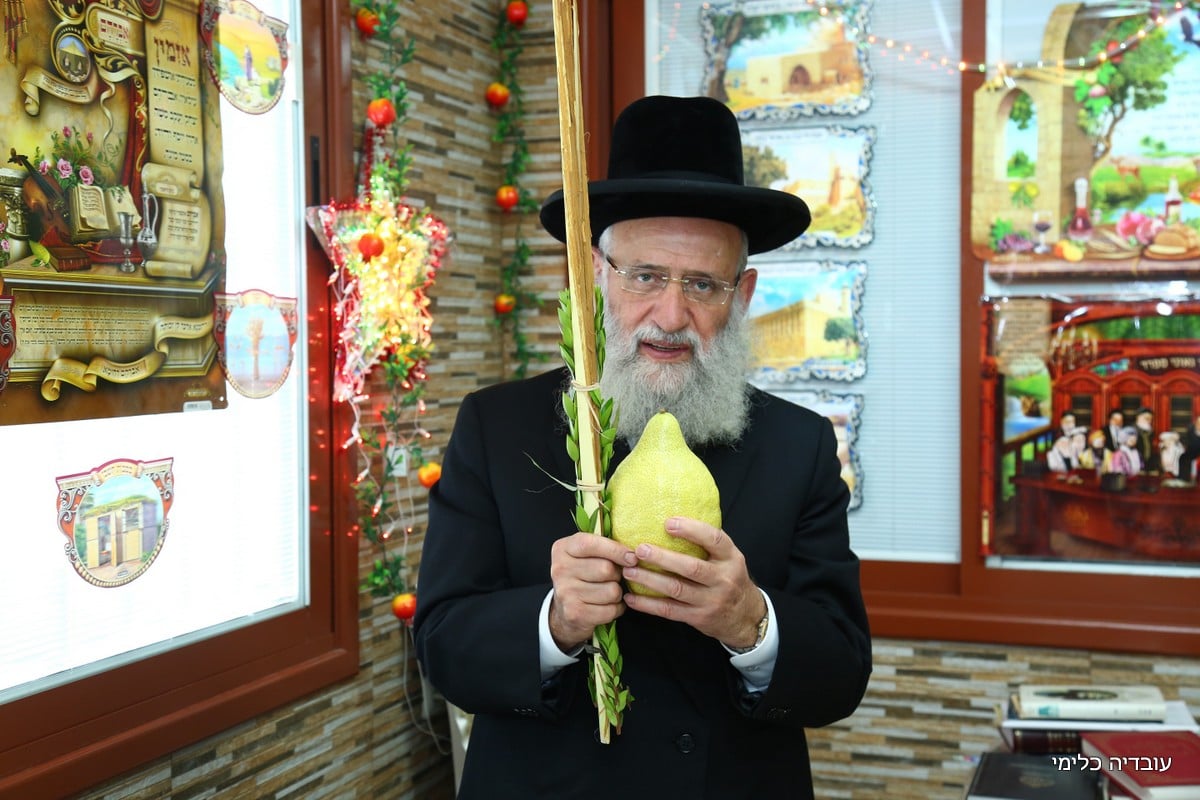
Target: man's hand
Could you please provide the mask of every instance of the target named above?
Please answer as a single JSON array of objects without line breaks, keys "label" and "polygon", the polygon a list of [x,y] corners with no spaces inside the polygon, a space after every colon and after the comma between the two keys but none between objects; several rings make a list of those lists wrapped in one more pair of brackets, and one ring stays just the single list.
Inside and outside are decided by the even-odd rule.
[{"label": "man's hand", "polygon": [[[624,578],[666,595],[661,598],[628,593],[624,599],[628,607],[637,611],[683,622],[730,647],[751,646],[757,640],[757,625],[766,612],[765,600],[749,576],[744,556],[724,531],[700,521],[682,517],[672,517],[666,521],[665,529],[669,534],[692,542],[704,548],[710,557],[706,560],[645,544],[639,545],[635,552],[639,565],[624,567]],[[651,565],[672,574],[663,574],[640,565]]]},{"label": "man's hand", "polygon": [[555,642],[564,653],[591,639],[594,628],[612,621],[624,613],[626,605],[622,602],[621,567],[635,565],[637,560],[632,551],[615,541],[595,534],[579,532],[558,540],[552,546],[550,572],[554,588],[549,615],[549,627]]}]

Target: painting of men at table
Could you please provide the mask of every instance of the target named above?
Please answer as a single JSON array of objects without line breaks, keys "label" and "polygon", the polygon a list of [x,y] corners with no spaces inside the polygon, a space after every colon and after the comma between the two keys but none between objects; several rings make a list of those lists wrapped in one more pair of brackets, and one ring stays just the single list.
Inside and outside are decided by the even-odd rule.
[{"label": "painting of men at table", "polygon": [[984,307],[989,333],[983,396],[984,502],[992,521],[984,546],[985,554],[1016,558],[1055,558],[1084,561],[1200,564],[1200,492],[1197,460],[1200,456],[1200,300],[1128,302],[1037,298],[1011,299]]}]

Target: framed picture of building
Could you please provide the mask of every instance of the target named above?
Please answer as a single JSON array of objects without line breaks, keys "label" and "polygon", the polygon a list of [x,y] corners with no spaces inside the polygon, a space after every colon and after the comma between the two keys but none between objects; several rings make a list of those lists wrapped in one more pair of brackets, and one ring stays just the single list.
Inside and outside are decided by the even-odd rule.
[{"label": "framed picture of building", "polygon": [[862,504],[863,471],[860,464],[858,438],[864,399],[862,394],[842,394],[825,391],[785,389],[760,385],[760,387],[783,399],[814,411],[829,419],[833,425],[837,441],[837,454],[841,464],[841,475],[851,492],[849,510],[858,509]]},{"label": "framed picture of building", "polygon": [[855,115],[870,107],[870,72],[864,40],[866,34],[868,2],[839,3],[837,15],[804,0],[751,0],[701,6],[701,31],[706,53],[701,93],[726,103],[742,120],[781,122],[817,115]]},{"label": "framed picture of building", "polygon": [[867,179],[876,133],[872,127],[855,128],[832,125],[812,128],[766,128],[743,130],[743,151],[746,183],[793,193],[805,200],[812,212],[812,222],[808,230],[783,248],[792,250],[818,246],[859,248],[870,243],[874,235],[875,202]]},{"label": "framed picture of building", "polygon": [[867,338],[862,319],[862,304],[868,266],[863,262],[809,262],[773,263],[759,266],[756,288],[749,310],[755,336],[755,379],[767,385],[786,385],[796,381],[814,379],[840,381],[852,381],[866,374]]}]

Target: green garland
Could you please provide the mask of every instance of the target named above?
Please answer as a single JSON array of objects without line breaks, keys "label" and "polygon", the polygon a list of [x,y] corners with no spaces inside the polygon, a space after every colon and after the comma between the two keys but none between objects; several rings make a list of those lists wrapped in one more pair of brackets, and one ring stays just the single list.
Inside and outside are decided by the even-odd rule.
[{"label": "green garland", "polygon": [[509,211],[519,214],[514,235],[514,247],[511,255],[501,268],[501,295],[509,295],[511,307],[504,310],[497,304],[493,325],[509,332],[513,342],[515,365],[511,377],[518,379],[526,377],[530,361],[545,361],[547,356],[532,349],[522,326],[522,311],[542,306],[541,298],[523,288],[521,275],[527,268],[531,250],[522,233],[523,215],[537,212],[540,204],[519,181],[529,168],[530,156],[524,129],[525,113],[522,88],[518,80],[517,62],[524,49],[521,42],[522,26],[511,23],[503,6],[499,10],[497,28],[490,45],[501,54],[497,81],[510,91],[509,101],[497,110],[492,141],[498,143],[511,142],[511,154],[505,165],[503,185],[516,187],[518,194],[517,203]]},{"label": "green garland", "polygon": [[[413,419],[424,411],[424,375],[420,367],[429,357],[428,349],[409,346],[390,352],[381,363],[388,398],[379,411],[379,427],[364,423],[358,432],[359,444],[367,465],[357,476],[353,488],[360,512],[356,528],[379,552],[369,573],[365,576],[360,587],[375,597],[394,597],[408,590],[404,574],[406,560],[403,552],[393,553],[391,546],[398,520],[404,516],[397,500],[396,481],[407,478],[410,465],[417,464],[420,472],[439,466],[425,460],[420,442],[429,435]],[[380,43],[385,50],[382,68],[364,76],[372,101],[387,100],[395,110],[395,122],[365,134],[360,193],[386,194],[398,201],[407,190],[412,144],[407,143],[375,158],[373,137],[381,137],[407,121],[409,107],[407,86],[399,72],[414,58],[415,40],[402,34],[397,0],[349,0],[355,23],[364,40]],[[412,528],[404,523],[399,532],[405,541]]]}]

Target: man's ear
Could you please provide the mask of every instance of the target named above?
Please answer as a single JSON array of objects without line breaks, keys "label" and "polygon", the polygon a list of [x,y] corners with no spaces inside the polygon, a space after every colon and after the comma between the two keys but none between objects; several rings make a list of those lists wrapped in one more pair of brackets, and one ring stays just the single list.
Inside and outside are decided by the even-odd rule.
[{"label": "man's ear", "polygon": [[606,266],[606,262],[599,248],[594,245],[591,250],[594,270],[594,277],[597,284],[602,280],[604,268]]},{"label": "man's ear", "polygon": [[741,302],[748,305],[752,297],[755,290],[758,274],[756,269],[747,267],[743,272],[737,287],[738,296]]}]

